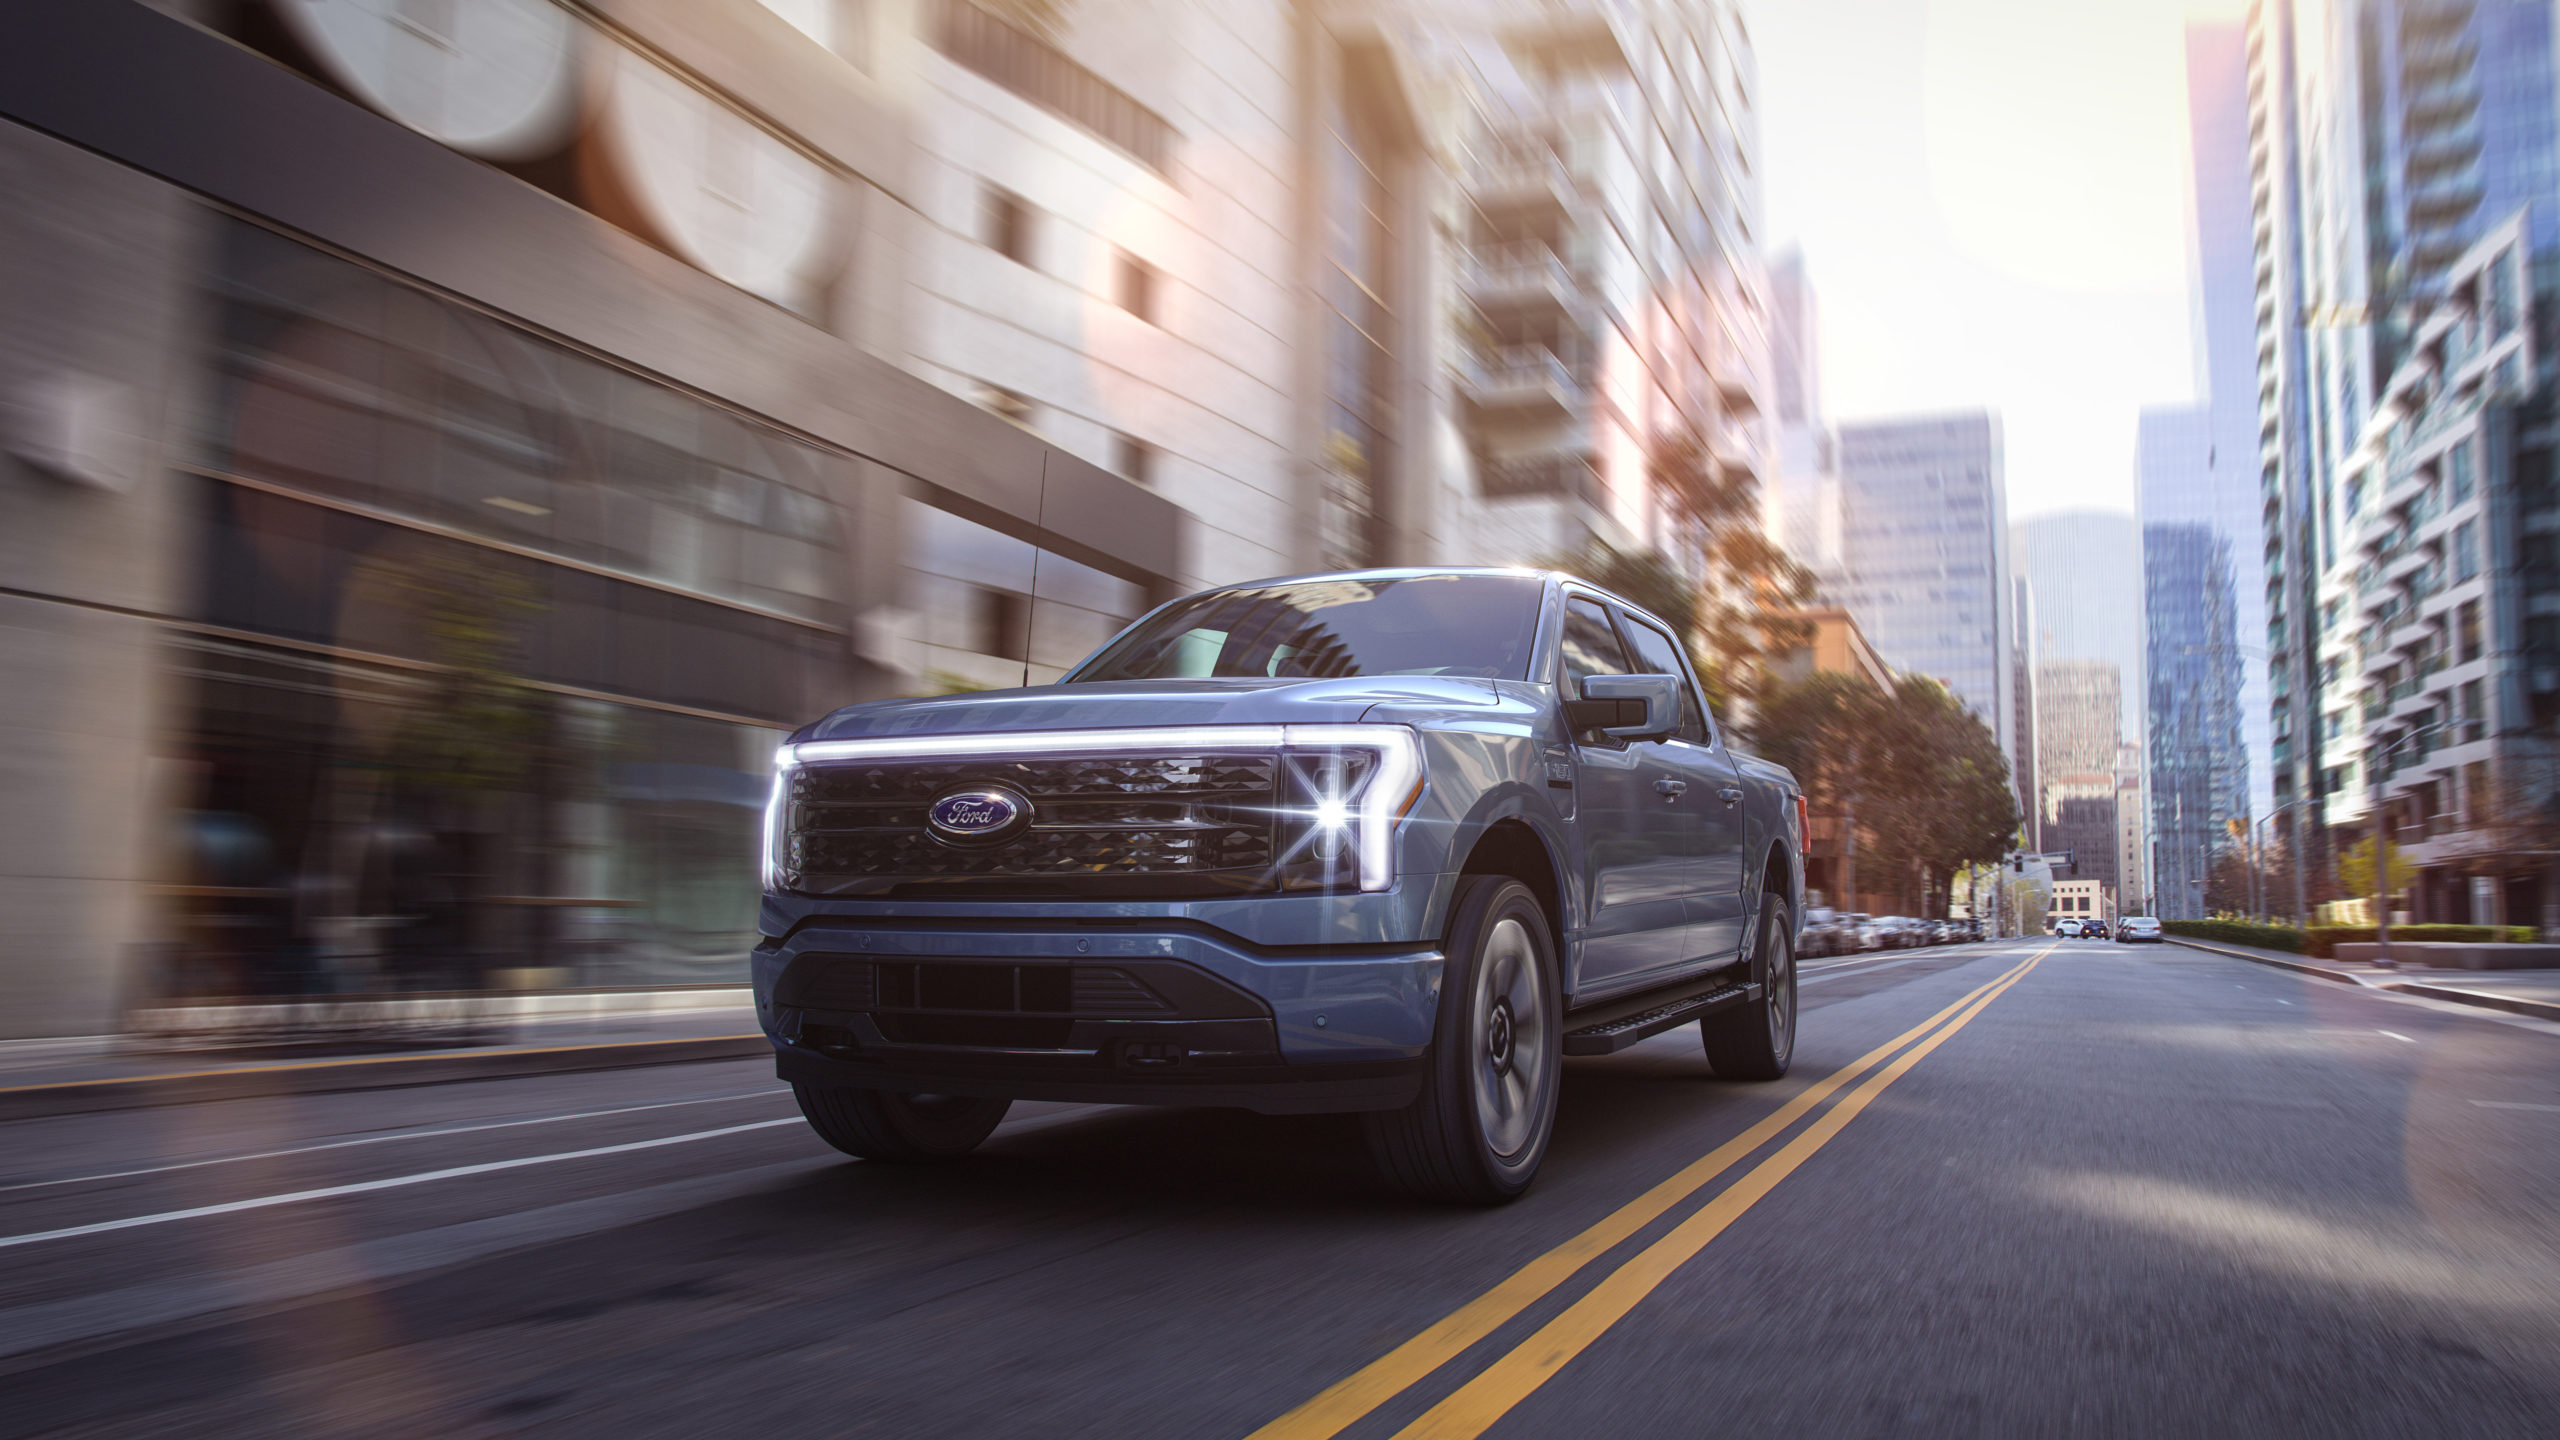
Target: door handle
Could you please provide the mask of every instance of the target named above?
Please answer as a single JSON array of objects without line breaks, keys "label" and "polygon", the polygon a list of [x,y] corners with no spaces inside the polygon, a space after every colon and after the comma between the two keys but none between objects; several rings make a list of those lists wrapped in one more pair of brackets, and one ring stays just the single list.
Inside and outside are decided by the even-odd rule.
[{"label": "door handle", "polygon": [[1661,777],[1654,782],[1655,790],[1668,799],[1675,800],[1685,792],[1688,785],[1683,781]]},{"label": "door handle", "polygon": [[1719,788],[1718,795],[1729,806],[1741,802],[1745,796],[1745,792],[1742,788],[1733,786]]}]

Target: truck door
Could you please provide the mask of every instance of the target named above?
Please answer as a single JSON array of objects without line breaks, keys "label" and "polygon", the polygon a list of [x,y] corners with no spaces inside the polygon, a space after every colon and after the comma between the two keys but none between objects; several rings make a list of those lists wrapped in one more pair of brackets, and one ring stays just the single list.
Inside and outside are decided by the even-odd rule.
[{"label": "truck door", "polygon": [[[1675,967],[1688,956],[1690,893],[1697,883],[1693,818],[1699,809],[1684,796],[1690,784],[1670,761],[1667,741],[1625,741],[1589,731],[1574,736],[1577,846],[1584,890],[1592,902],[1574,989],[1578,995],[1614,989],[1648,972]],[[1568,597],[1560,648],[1562,698],[1577,695],[1580,680],[1596,674],[1656,673],[1631,664],[1605,606],[1588,596]]]},{"label": "truck door", "polygon": [[1691,813],[1691,828],[1682,835],[1693,863],[1683,872],[1690,884],[1689,909],[1691,928],[1684,958],[1719,964],[1742,954],[1747,805],[1738,767],[1727,749],[1718,742],[1702,693],[1673,637],[1649,621],[1621,611],[1626,639],[1640,673],[1666,673],[1683,677],[1683,714],[1680,732],[1663,746],[1664,761],[1687,786],[1677,804]]}]

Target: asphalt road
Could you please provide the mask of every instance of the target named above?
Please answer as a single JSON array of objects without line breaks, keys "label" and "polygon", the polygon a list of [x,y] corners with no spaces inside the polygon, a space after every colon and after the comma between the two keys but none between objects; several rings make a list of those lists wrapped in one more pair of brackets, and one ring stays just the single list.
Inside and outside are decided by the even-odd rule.
[{"label": "asphalt road", "polygon": [[1389,1199],[1368,1179],[1349,1123],[1228,1113],[1025,1105],[976,1158],[936,1170],[852,1163],[813,1139],[761,1064],[726,1062],[22,1121],[0,1126],[0,1435],[760,1435],[1231,1437],[1537,1436],[2560,1435],[2560,1027],[2359,990],[2175,948],[2007,942],[1810,965],[1796,1073],[1771,1086],[1714,1081],[1689,1029],[1568,1069],[1557,1142],[1539,1186],[1508,1209],[1452,1212]]}]

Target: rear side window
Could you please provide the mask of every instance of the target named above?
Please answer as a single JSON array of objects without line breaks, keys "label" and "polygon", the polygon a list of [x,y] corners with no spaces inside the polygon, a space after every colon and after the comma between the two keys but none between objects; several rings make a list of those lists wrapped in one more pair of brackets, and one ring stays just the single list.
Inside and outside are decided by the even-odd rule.
[{"label": "rear side window", "polygon": [[1703,745],[1709,743],[1703,703],[1695,685],[1688,677],[1677,645],[1667,633],[1646,622],[1627,615],[1626,637],[1634,652],[1638,673],[1672,675],[1681,679],[1682,719],[1679,738]]},{"label": "rear side window", "polygon": [[1589,676],[1633,673],[1604,606],[1582,597],[1568,598],[1560,645],[1567,695],[1578,694],[1579,683]]}]

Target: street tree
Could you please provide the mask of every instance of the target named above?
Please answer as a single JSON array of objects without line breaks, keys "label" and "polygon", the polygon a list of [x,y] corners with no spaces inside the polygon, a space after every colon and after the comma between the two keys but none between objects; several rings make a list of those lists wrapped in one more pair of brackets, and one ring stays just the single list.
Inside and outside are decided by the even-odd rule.
[{"label": "street tree", "polygon": [[1766,694],[1755,711],[1750,735],[1759,754],[1794,771],[1814,806],[1846,817],[1866,888],[1893,894],[1902,909],[1943,916],[1955,876],[1968,866],[1997,862],[2013,844],[2020,818],[2009,784],[2009,766],[1990,732],[1937,681],[1904,675],[1883,689],[1860,677],[1818,672]]}]

